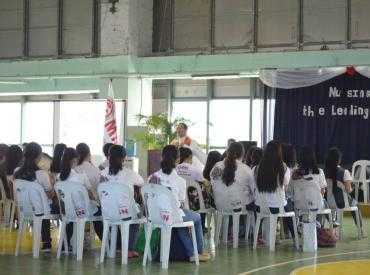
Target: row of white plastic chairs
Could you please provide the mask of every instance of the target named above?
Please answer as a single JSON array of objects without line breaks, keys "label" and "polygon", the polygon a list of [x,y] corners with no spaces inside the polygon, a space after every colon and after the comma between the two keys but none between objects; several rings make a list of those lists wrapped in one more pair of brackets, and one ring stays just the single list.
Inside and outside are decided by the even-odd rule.
[{"label": "row of white plastic chairs", "polygon": [[120,228],[122,244],[122,264],[127,264],[128,256],[129,225],[134,224],[144,224],[146,239],[143,266],[151,259],[150,242],[152,229],[161,228],[160,259],[162,263],[162,268],[168,268],[171,236],[172,227],[187,227],[191,228],[194,251],[195,263],[199,265],[194,225],[192,221],[183,223],[182,217],[176,214],[176,203],[170,190],[164,186],[151,184],[146,185],[142,189],[147,218],[138,218],[132,189],[128,186],[114,182],[103,183],[99,185],[98,192],[101,205],[102,216],[94,216],[93,209],[86,188],[81,185],[70,182],[61,182],[56,184],[55,188],[61,208],[61,214],[51,214],[48,199],[42,187],[38,183],[19,180],[15,180],[16,197],[19,214],[19,226],[15,256],[19,254],[22,236],[27,224],[32,224],[33,244],[33,258],[39,258],[42,220],[60,220],[60,225],[57,258],[61,256],[63,246],[66,254],[68,254],[68,247],[66,233],[66,226],[69,222],[74,224],[72,241],[73,253],[77,254],[77,260],[81,262],[83,254],[84,230],[86,222],[103,221],[103,236],[101,249],[100,262],[103,262],[107,252],[109,257],[115,257],[117,234],[117,228]]},{"label": "row of white plastic chairs", "polygon": [[[129,225],[135,223],[144,224],[146,236],[146,245],[143,262],[145,266],[147,260],[151,258],[149,245],[152,229],[161,227],[161,261],[164,268],[168,268],[168,259],[172,227],[192,227],[194,250],[197,252],[193,222],[183,223],[181,217],[175,215],[176,206],[171,192],[163,186],[149,184],[142,189],[142,193],[147,212],[147,218],[139,219],[135,218],[136,213],[132,191],[129,187],[118,183],[106,183],[99,185],[98,193],[100,198],[102,210],[102,217],[96,217],[89,206],[90,202],[86,189],[82,186],[68,182],[58,183],[55,187],[59,200],[64,207],[61,215],[50,215],[50,207],[45,193],[40,185],[36,183],[17,180],[15,184],[15,193],[17,198],[19,211],[19,228],[16,249],[16,255],[18,255],[23,232],[27,223],[33,223],[33,255],[36,259],[39,255],[41,228],[42,219],[50,219],[61,220],[57,258],[61,256],[63,245],[67,254],[68,248],[65,229],[67,223],[74,222],[73,252],[77,254],[77,261],[82,259],[84,233],[85,223],[102,220],[104,227],[100,261],[103,262],[107,249],[109,257],[115,257],[117,227],[120,227],[122,236],[122,263],[127,265],[127,256],[129,233]],[[223,228],[223,240],[227,242],[229,217],[233,218],[233,248],[238,247],[239,221],[241,215],[246,215],[246,229],[245,238],[248,239],[250,232],[254,231],[254,238],[253,247],[256,248],[258,232],[261,220],[269,218],[269,238],[270,250],[275,250],[276,227],[278,217],[291,217],[296,232],[297,225],[295,212],[286,212],[281,208],[279,214],[271,214],[268,208],[262,202],[256,224],[253,212],[245,210],[239,198],[228,200],[229,205],[217,205],[218,211],[212,208],[206,208],[199,183],[188,181],[187,185],[197,189],[199,197],[200,208],[198,212],[208,214],[208,229],[213,215],[215,222],[215,244],[218,245],[222,226]],[[344,211],[354,211],[358,217],[358,207],[351,207],[346,199],[346,205],[344,209],[335,209],[338,213],[340,225]],[[80,193],[83,203],[77,206],[73,199],[73,194]],[[331,209],[323,209],[316,213],[331,216]],[[295,235],[295,244],[298,249],[298,234]],[[217,192],[215,192],[216,206],[219,201]],[[224,190],[223,196],[227,195],[229,188]],[[357,235],[360,237],[360,227]],[[340,230],[340,238],[342,235],[342,230]]]}]

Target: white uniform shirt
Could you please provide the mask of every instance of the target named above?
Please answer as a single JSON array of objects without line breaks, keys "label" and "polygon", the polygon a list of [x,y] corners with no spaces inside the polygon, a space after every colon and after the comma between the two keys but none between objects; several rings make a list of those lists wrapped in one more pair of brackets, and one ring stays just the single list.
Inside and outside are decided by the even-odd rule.
[{"label": "white uniform shirt", "polygon": [[[291,176],[290,169],[286,168],[284,175],[283,183],[283,187],[279,185],[275,192],[265,192],[259,193],[259,195],[264,197],[265,201],[267,202],[267,206],[271,208],[279,208],[282,206],[286,206],[287,204],[285,190],[288,186],[290,181]],[[255,172],[255,181],[257,177],[256,173]],[[258,202],[255,203],[258,205]],[[256,185],[257,187],[257,183],[256,181]]]},{"label": "white uniform shirt", "polygon": [[194,181],[201,182],[205,181],[204,180],[202,173],[202,171],[195,166],[189,163],[180,163],[176,168],[176,170],[177,174],[185,179],[190,179]]},{"label": "white uniform shirt", "polygon": [[85,174],[87,177],[90,183],[91,188],[89,188],[93,193],[95,196],[97,193],[97,187],[100,181],[100,170],[91,163],[87,161],[84,161],[83,163],[74,168],[75,172],[79,173],[80,174]]},{"label": "white uniform shirt", "polygon": [[[255,201],[255,186],[252,171],[248,166],[241,162],[242,161],[236,160],[237,168],[235,172],[235,180],[233,184],[240,185],[244,193],[244,203],[247,205]],[[220,162],[216,163],[210,174],[211,184],[214,190],[217,190],[217,185],[225,185],[222,179],[222,174],[225,167],[224,160]],[[239,189],[234,189],[237,190]]]},{"label": "white uniform shirt", "polygon": [[186,183],[185,179],[184,179],[178,175],[175,169],[170,173],[172,174],[168,175],[164,173],[160,170],[151,175],[160,181],[158,182],[162,185],[170,188],[173,194],[176,201],[176,205],[178,206],[178,210],[180,215],[183,216],[185,215],[181,208],[181,204],[186,201]]},{"label": "white uniform shirt", "polygon": [[133,186],[143,186],[145,183],[142,177],[136,173],[134,171],[127,168],[123,167],[123,169],[119,171],[116,175],[113,175],[109,174],[109,167],[108,167],[101,171],[101,176],[109,181],[114,181],[119,182],[123,184],[126,184],[132,187],[132,191],[133,190]]}]

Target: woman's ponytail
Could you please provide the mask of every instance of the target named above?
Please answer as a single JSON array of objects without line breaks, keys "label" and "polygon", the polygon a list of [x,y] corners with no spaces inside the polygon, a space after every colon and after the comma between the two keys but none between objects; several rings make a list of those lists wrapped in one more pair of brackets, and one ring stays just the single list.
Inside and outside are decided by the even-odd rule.
[{"label": "woman's ponytail", "polygon": [[244,150],[242,144],[235,142],[230,145],[227,151],[226,157],[224,160],[224,167],[222,175],[222,181],[226,184],[224,185],[228,186],[232,185],[235,180],[235,173],[237,169],[237,165],[236,160],[241,158],[244,154]]}]

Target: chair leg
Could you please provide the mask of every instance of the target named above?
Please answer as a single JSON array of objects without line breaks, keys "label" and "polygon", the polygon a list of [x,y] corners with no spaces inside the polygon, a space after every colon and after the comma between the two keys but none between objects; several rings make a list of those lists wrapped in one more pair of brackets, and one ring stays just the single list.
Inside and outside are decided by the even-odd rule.
[{"label": "chair leg", "polygon": [[19,254],[20,247],[21,241],[23,237],[24,230],[26,225],[26,222],[22,219],[20,219],[18,231],[16,244],[15,255],[16,256],[20,255]]},{"label": "chair leg", "polygon": [[222,221],[222,214],[220,212],[216,212],[215,217],[216,230],[215,231],[214,238],[215,246],[217,247],[219,244],[221,231]]},{"label": "chair leg", "polygon": [[270,215],[269,220],[269,248],[271,252],[275,251],[275,246],[276,234],[277,220],[277,216],[273,215]]},{"label": "chair leg", "polygon": [[360,240],[362,235],[361,232],[361,225],[359,212],[358,208],[355,212],[356,220],[356,225],[358,233],[358,239]]},{"label": "chair leg", "polygon": [[85,220],[78,220],[77,223],[77,261],[82,261],[83,252],[84,242],[84,236],[85,224]]},{"label": "chair leg", "polygon": [[33,221],[33,258],[37,258],[39,257],[40,247],[41,235],[42,219],[40,218],[34,218]]},{"label": "chair leg", "polygon": [[299,249],[299,241],[298,234],[297,225],[297,221],[295,216],[293,216],[292,219],[294,234],[295,235],[294,238],[294,243],[297,250]]},{"label": "chair leg", "polygon": [[151,261],[151,251],[150,244],[152,232],[152,228],[150,224],[146,224],[145,226],[144,224],[145,230],[145,241],[146,239],[145,246],[143,260],[143,266],[147,266],[146,265],[147,260]]},{"label": "chair leg", "polygon": [[257,217],[256,222],[254,230],[254,234],[253,249],[256,249],[257,245],[258,235],[261,222],[261,218],[258,214]]},{"label": "chair leg", "polygon": [[365,182],[363,182],[363,191],[364,199],[364,203],[368,203],[368,183],[365,179]]},{"label": "chair leg", "polygon": [[[332,229],[333,229],[333,215],[331,212],[329,215],[328,213],[329,224],[329,228]],[[325,220],[325,217],[322,219]]]},{"label": "chair leg", "polygon": [[[57,259],[59,259],[61,255],[62,247],[63,247],[64,239],[66,239],[66,222],[62,221],[59,227],[59,237],[58,244],[57,255]],[[68,246],[63,248],[66,250],[64,251],[68,251]]]},{"label": "chair leg", "polygon": [[339,240],[343,240],[343,211],[339,211],[338,209],[337,213],[337,217],[339,224]]},{"label": "chair leg", "polygon": [[89,224],[90,234],[90,247],[93,251],[95,248],[95,234],[94,225],[92,221],[91,220]]},{"label": "chair leg", "polygon": [[240,218],[240,214],[234,214],[232,215],[233,221],[233,248],[238,248],[239,232],[239,226]]},{"label": "chair leg", "polygon": [[[163,233],[164,231],[163,238],[163,243],[162,268],[164,269],[168,269],[169,256],[170,250],[170,245],[172,228],[162,228]],[[194,250],[194,255],[196,254]],[[195,230],[194,233],[195,235]]]},{"label": "chair leg", "polygon": [[128,261],[128,253],[129,235],[129,228],[130,224],[126,223],[120,225],[121,233],[121,238],[122,256],[122,265],[127,265]]},{"label": "chair leg", "polygon": [[107,247],[109,250],[108,242],[109,224],[108,222],[104,220],[103,223],[103,234],[101,247],[100,262],[101,263],[105,262],[104,261],[106,251]]},{"label": "chair leg", "polygon": [[252,226],[252,222],[253,214],[252,214],[249,212],[247,212],[246,218],[245,235],[245,241],[248,242],[250,233],[250,230]]},{"label": "chair leg", "polygon": [[110,245],[109,258],[115,258],[116,254],[117,235],[118,230],[116,225],[112,225],[111,227],[110,236]]},{"label": "chair leg", "polygon": [[211,228],[212,216],[212,212],[210,212],[206,214],[207,225],[207,229],[208,231],[207,233],[208,235],[210,239],[212,235],[211,232]]},{"label": "chair leg", "polygon": [[223,243],[226,244],[227,244],[228,240],[229,221],[229,215],[224,215],[222,219],[222,227],[223,231],[222,233]]},{"label": "chair leg", "polygon": [[199,259],[197,243],[195,230],[195,226],[193,225],[191,228],[192,239],[193,243],[194,256],[196,265],[199,265]]}]

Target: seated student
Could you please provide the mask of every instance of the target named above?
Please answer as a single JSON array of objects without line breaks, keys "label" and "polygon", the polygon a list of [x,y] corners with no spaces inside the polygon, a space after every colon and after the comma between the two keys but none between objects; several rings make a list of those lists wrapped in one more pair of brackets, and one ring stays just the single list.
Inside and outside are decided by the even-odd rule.
[{"label": "seated student", "polygon": [[52,161],[50,169],[51,176],[53,180],[53,182],[56,182],[60,172],[61,160],[64,150],[68,147],[65,144],[61,143],[55,145],[53,155]]},{"label": "seated student", "polygon": [[[120,184],[125,184],[131,187],[134,192],[134,186],[138,186],[140,187],[144,185],[144,181],[142,177],[133,171],[123,166],[126,155],[126,151],[124,147],[119,145],[112,145],[109,152],[109,163],[108,167],[101,171],[102,180],[116,182]],[[139,256],[138,254],[134,249],[138,234],[139,226],[138,224],[131,224],[129,231],[129,248],[128,257],[130,258]],[[118,234],[117,239],[117,248],[119,249],[121,246],[121,241],[120,234]]]},{"label": "seated student", "polygon": [[[330,148],[326,158],[324,171],[326,179],[332,181],[332,191],[331,189],[332,196],[327,195],[327,200],[330,207],[333,208],[337,207],[340,208],[345,208],[342,189],[338,185],[342,185],[348,197],[348,201],[351,206],[357,205],[357,201],[349,195],[352,191],[352,177],[349,171],[345,169],[340,166],[342,157],[342,154],[338,148]],[[360,226],[362,229],[362,219],[360,210],[359,209],[360,221]],[[351,212],[355,221],[356,223],[356,220],[354,212]]]},{"label": "seated student", "polygon": [[104,144],[103,148],[103,152],[106,159],[105,159],[103,163],[100,164],[98,168],[101,170],[104,170],[107,166],[108,168],[109,162],[109,152],[110,148],[115,144],[112,143],[108,143]]},{"label": "seated student", "polygon": [[[225,185],[228,187],[235,185],[239,185],[244,193],[244,199],[243,203],[247,205],[254,203],[255,199],[254,192],[254,182],[251,169],[241,161],[244,155],[244,149],[242,143],[236,142],[230,145],[225,159],[223,161],[216,163],[210,174],[210,176],[213,192],[218,192],[218,189],[223,190]],[[226,197],[225,200],[229,200]]]},{"label": "seated student", "polygon": [[[305,210],[322,209],[324,205],[323,195],[327,186],[327,185],[324,173],[322,169],[318,168],[315,153],[312,148],[308,147],[303,147],[300,153],[298,161],[298,167],[293,170],[290,183],[288,189],[293,199],[295,208],[301,210]],[[297,192],[298,188],[300,188],[301,192]]]},{"label": "seated student", "polygon": [[217,163],[223,160],[223,156],[217,151],[210,151],[208,154],[206,164],[204,169],[203,172],[204,181],[202,186],[203,190],[203,195],[206,207],[208,208],[213,207],[215,207],[214,202],[213,194],[212,190],[210,174],[212,170],[216,164]]},{"label": "seated student", "polygon": [[97,198],[97,187],[100,181],[100,170],[91,163],[91,156],[90,149],[88,145],[84,143],[81,143],[76,146],[76,150],[78,157],[78,162],[76,168],[75,166],[75,171],[78,173],[86,174],[91,186],[91,190],[94,195],[95,198]]},{"label": "seated student", "polygon": [[[101,211],[98,209],[95,197],[91,191],[92,187],[86,175],[77,173],[75,169],[77,165],[78,158],[78,154],[74,148],[66,148],[61,159],[60,172],[59,176],[57,180],[61,182],[67,182],[71,184],[78,184],[82,185],[87,189],[89,196],[91,200],[89,205],[91,213],[98,216],[101,215]],[[101,221],[93,222],[95,231],[100,239],[102,239],[103,226]],[[67,233],[67,239],[69,244],[72,236],[73,230],[73,223],[68,224],[66,229]],[[78,194],[72,194],[72,198],[74,202],[76,207],[82,204],[81,199]]]},{"label": "seated student", "polygon": [[[266,146],[264,152],[263,157],[259,165],[255,167],[254,173],[256,181],[257,193],[256,199],[257,213],[262,199],[266,203],[269,208],[271,213],[275,214],[279,213],[279,208],[283,206],[286,213],[295,210],[291,200],[287,201],[285,192],[290,180],[290,172],[286,165],[284,164],[282,154],[282,145],[277,141],[270,141]],[[293,225],[291,219],[287,219],[286,222],[293,237],[294,235]]]},{"label": "seated student", "polygon": [[186,180],[189,179],[198,182],[203,182],[204,179],[202,175],[202,171],[198,169],[199,168],[193,165],[192,166],[192,161],[193,157],[191,149],[186,147],[180,147],[179,150],[180,155],[180,159],[179,163],[176,167],[177,174],[182,177]]},{"label": "seated student", "polygon": [[17,145],[11,145],[6,155],[6,161],[5,165],[6,171],[7,180],[8,188],[10,192],[10,199],[14,199],[13,189],[14,179],[14,173],[15,169],[21,166],[23,159],[23,153],[21,148]]},{"label": "seated student", "polygon": [[7,151],[9,150],[9,146],[5,144],[0,144],[0,184],[2,184],[7,197],[8,198],[10,199],[11,195],[11,190],[10,192],[9,186],[7,182],[6,169],[6,159]]},{"label": "seated student", "polygon": [[[168,145],[163,148],[162,153],[161,169],[153,174],[149,179],[149,183],[154,183],[169,187],[172,192],[177,203],[179,214],[183,217],[183,221],[193,221],[195,229],[198,252],[200,261],[209,261],[209,254],[203,251],[203,233],[200,215],[190,210],[182,209],[183,204],[185,201],[186,181],[177,174],[176,169],[176,163],[178,160],[178,150],[176,146],[172,145]],[[188,228],[178,228],[177,231],[178,236],[184,246],[186,255],[190,261],[194,261],[194,250],[190,234]]]},{"label": "seated student", "polygon": [[[34,142],[32,142],[27,144],[24,150],[24,163],[20,168],[15,170],[14,178],[29,181],[35,181],[40,184],[43,188],[49,200],[51,212],[53,214],[59,213],[59,209],[57,201],[55,199],[55,193],[52,185],[50,179],[49,175],[46,171],[39,169],[38,163],[42,156],[42,149],[40,145]],[[51,247],[50,226],[50,220],[42,220],[42,230],[41,234],[43,245],[42,250],[46,252],[50,251]]]}]

